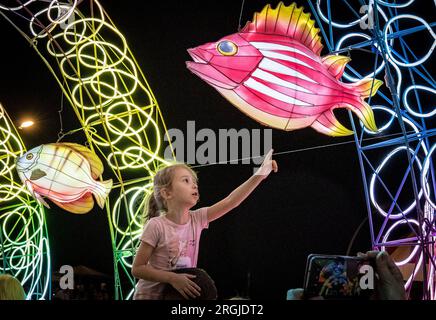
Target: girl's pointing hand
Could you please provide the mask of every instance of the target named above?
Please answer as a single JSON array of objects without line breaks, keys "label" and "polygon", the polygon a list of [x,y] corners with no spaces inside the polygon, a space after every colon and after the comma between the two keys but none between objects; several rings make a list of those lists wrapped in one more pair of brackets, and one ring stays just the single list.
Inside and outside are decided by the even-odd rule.
[{"label": "girl's pointing hand", "polygon": [[272,171],[277,172],[278,170],[278,166],[276,161],[274,160],[272,160],[273,149],[271,149],[266,155],[262,164],[255,174],[255,175],[259,175],[264,176],[265,179],[271,172]]}]

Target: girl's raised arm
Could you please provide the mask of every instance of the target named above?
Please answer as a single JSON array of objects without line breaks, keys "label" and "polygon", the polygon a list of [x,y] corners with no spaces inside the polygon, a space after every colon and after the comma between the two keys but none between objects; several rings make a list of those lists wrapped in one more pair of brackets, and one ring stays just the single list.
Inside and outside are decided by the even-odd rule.
[{"label": "girl's raised arm", "polygon": [[213,221],[221,217],[242,203],[260,183],[264,179],[271,173],[271,171],[278,172],[278,167],[276,161],[272,159],[273,148],[271,149],[266,156],[261,166],[258,171],[241,185],[233,191],[225,198],[210,207],[209,208],[207,213],[209,222]]}]

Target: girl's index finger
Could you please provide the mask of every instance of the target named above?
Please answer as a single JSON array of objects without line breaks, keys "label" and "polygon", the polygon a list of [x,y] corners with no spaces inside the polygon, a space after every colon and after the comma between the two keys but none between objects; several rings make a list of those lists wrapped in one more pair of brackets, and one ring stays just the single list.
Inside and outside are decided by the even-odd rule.
[{"label": "girl's index finger", "polygon": [[268,160],[271,160],[272,159],[273,149],[270,149],[268,153],[266,154],[264,158],[264,162]]},{"label": "girl's index finger", "polygon": [[274,159],[272,162],[273,171],[276,172],[278,171],[278,166],[276,161]]}]

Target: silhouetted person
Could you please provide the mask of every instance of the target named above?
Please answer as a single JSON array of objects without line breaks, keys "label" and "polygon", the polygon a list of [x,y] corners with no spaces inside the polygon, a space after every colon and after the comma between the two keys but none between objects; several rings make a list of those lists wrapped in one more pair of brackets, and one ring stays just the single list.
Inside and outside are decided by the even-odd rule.
[{"label": "silhouetted person", "polygon": [[[195,283],[201,288],[200,295],[193,300],[217,300],[217,290],[213,280],[207,273],[205,270],[198,268],[184,268],[175,270],[172,272],[179,273],[191,274],[197,276],[191,280]],[[186,300],[175,288],[168,284],[163,291],[163,300]]]},{"label": "silhouetted person", "polygon": [[[375,280],[375,292],[371,299],[376,300],[406,300],[406,295],[403,277],[400,270],[386,251],[369,251],[366,253],[358,253],[358,257],[366,259],[372,262],[371,266],[374,266],[376,275]],[[292,289],[287,292],[287,300],[304,300],[304,290],[299,288],[295,289]],[[309,300],[316,300],[323,299],[323,297],[314,297]]]}]

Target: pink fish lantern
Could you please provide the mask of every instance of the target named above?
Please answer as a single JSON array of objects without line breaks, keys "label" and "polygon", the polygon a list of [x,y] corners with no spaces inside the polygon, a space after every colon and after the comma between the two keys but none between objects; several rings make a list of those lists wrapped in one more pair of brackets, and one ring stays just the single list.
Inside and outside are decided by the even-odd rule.
[{"label": "pink fish lantern", "polygon": [[363,99],[375,94],[383,82],[375,79],[365,79],[352,83],[344,83],[339,81],[350,58],[338,55],[319,56],[323,46],[314,21],[295,4],[286,7],[281,1],[274,10],[268,4],[261,12],[254,15],[253,22],[248,22],[240,32],[225,37],[214,43],[208,43],[187,51],[194,61],[187,62],[187,68],[217,90],[224,97],[243,112],[255,120],[270,127],[287,131],[311,127],[321,133],[331,136],[344,136],[354,134],[335,118],[333,110],[337,108],[345,108],[353,111],[370,131],[377,131],[373,110]]},{"label": "pink fish lantern", "polygon": [[83,214],[89,212],[94,206],[93,194],[100,208],[103,208],[107,197],[112,187],[112,180],[102,181],[97,181],[103,172],[103,165],[101,161],[92,151],[85,147],[74,143],[53,143],[39,146],[27,152],[17,160],[17,170],[20,178],[34,198],[39,202],[48,208],[50,208],[46,201],[42,197],[46,197],[60,207],[67,211],[78,214]]}]

